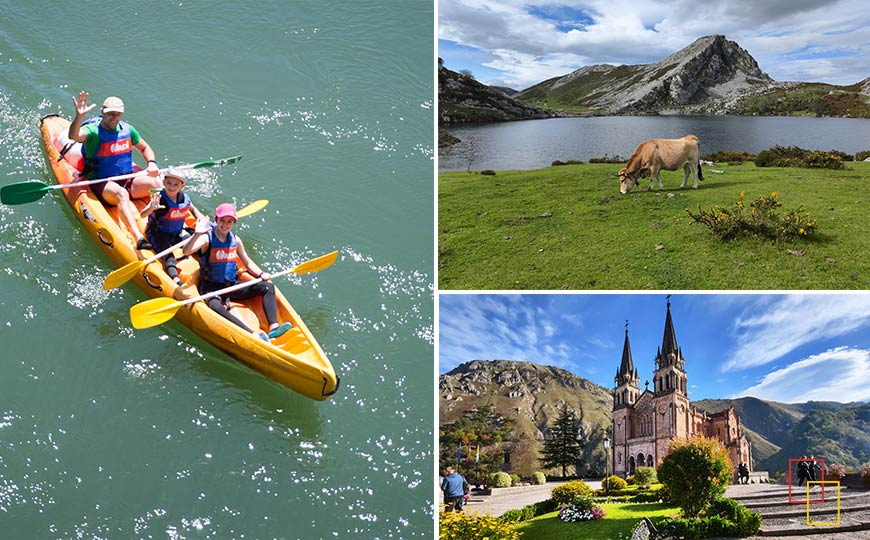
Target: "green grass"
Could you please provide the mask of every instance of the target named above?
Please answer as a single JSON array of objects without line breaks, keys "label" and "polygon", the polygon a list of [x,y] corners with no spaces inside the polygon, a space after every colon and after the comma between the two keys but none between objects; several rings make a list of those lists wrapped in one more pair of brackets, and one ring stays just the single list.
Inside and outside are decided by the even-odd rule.
[{"label": "green grass", "polygon": [[546,514],[518,524],[515,529],[522,532],[522,540],[616,540],[622,532],[623,538],[629,538],[632,530],[643,517],[649,517],[655,523],[658,518],[673,516],[680,512],[677,507],[658,503],[648,504],[601,504],[606,513],[605,518],[595,521],[572,523],[564,523],[559,520],[557,512]]},{"label": "green grass", "polygon": [[[531,171],[498,171],[494,177],[460,171],[439,174],[439,288],[444,289],[611,289],[615,290],[818,289],[870,289],[870,163],[849,163],[844,170],[781,168],[756,168],[754,164],[705,166],[705,179],[697,190],[679,188],[683,172],[663,171],[665,191],[647,192],[646,183],[621,196],[615,174],[621,165],[605,164],[566,165]],[[820,224],[815,238],[774,241],[753,238],[724,242],[713,236],[706,226],[694,222],[684,211],[718,205],[731,207],[745,191],[747,202],[775,191],[783,212],[803,205]]]}]

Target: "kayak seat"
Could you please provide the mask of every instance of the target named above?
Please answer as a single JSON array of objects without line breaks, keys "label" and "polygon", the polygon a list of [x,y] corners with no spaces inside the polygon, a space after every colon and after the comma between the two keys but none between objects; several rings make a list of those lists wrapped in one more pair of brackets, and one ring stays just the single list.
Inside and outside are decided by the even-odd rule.
[{"label": "kayak seat", "polygon": [[283,335],[273,340],[273,343],[285,349],[285,344],[293,344],[305,338],[300,329],[294,326]]}]

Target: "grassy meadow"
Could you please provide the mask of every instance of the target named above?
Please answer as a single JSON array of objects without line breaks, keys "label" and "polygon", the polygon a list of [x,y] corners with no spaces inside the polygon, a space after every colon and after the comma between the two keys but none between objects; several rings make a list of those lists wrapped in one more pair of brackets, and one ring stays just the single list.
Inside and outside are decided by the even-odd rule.
[{"label": "grassy meadow", "polygon": [[573,523],[565,523],[559,520],[557,512],[546,514],[516,525],[516,530],[522,532],[522,540],[617,540],[621,534],[623,538],[629,538],[633,529],[643,517],[648,517],[655,523],[658,518],[674,516],[679,513],[679,508],[659,503],[649,503],[647,504],[601,504],[606,513],[603,519],[592,521]]},{"label": "grassy meadow", "polygon": [[[870,289],[870,162],[848,162],[843,170],[791,168],[759,168],[749,162],[737,165],[704,166],[704,179],[697,190],[691,189],[693,177],[681,191],[682,171],[663,171],[664,191],[647,192],[648,180],[625,195],[620,194],[615,174],[622,164],[575,164],[528,171],[499,171],[493,176],[472,172],[439,173],[438,217],[439,285],[441,289],[517,290],[530,289],[697,290]],[[746,203],[776,191],[782,214],[802,205],[818,223],[818,232],[812,237],[775,241],[753,237],[722,242],[705,225],[695,222],[685,211],[709,210],[713,206],[732,207],[744,191]]]}]

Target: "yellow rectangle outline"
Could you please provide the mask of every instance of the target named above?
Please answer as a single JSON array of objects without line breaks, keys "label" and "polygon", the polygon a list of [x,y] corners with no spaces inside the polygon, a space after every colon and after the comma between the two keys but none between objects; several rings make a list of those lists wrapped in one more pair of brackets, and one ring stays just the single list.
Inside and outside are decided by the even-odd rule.
[{"label": "yellow rectangle outline", "polygon": [[[840,498],[840,482],[827,480],[825,481],[807,481],[806,485],[807,507],[807,515],[806,524],[813,526],[823,526],[840,525],[841,521],[840,510],[841,503]],[[810,484],[836,484],[837,496],[836,500],[837,508],[837,522],[812,522],[810,518]]]}]

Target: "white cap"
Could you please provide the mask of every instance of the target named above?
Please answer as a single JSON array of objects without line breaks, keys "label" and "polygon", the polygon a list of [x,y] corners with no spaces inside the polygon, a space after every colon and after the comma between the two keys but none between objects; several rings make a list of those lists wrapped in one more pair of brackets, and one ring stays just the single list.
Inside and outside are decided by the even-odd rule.
[{"label": "white cap", "polygon": [[102,105],[101,111],[102,113],[111,112],[117,112],[124,113],[124,104],[122,100],[117,97],[112,96],[105,99]]}]

